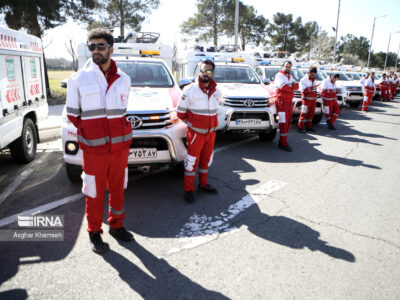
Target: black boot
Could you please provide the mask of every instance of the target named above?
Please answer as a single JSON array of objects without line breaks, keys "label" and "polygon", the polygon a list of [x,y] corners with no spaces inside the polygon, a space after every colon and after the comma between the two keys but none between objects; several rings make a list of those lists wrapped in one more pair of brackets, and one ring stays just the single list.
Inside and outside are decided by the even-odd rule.
[{"label": "black boot", "polygon": [[89,233],[90,242],[92,251],[98,254],[104,253],[105,252],[109,249],[109,245],[108,244],[103,242],[100,231],[95,231]]},{"label": "black boot", "polygon": [[193,191],[185,191],[184,194],[184,198],[186,202],[190,204],[194,204],[195,202],[194,196],[193,195]]},{"label": "black boot", "polygon": [[298,132],[301,133],[306,133],[306,129],[304,128],[298,128]]},{"label": "black boot", "polygon": [[218,193],[217,189],[208,184],[207,184],[204,186],[199,185],[198,187],[198,191],[200,192],[204,192],[212,194],[218,194]]},{"label": "black boot", "polygon": [[315,129],[311,127],[312,128],[307,128],[307,131],[312,132],[316,132],[316,130]]},{"label": "black boot", "polygon": [[109,234],[113,236],[116,239],[120,241],[127,242],[133,241],[134,240],[133,235],[129,232],[123,227],[119,227],[121,228],[110,228],[109,230]]},{"label": "black boot", "polygon": [[329,119],[328,121],[327,119],[326,123],[328,127],[328,129],[332,129],[332,125]]},{"label": "black boot", "polygon": [[289,146],[284,146],[280,144],[278,144],[278,147],[283,150],[287,152],[292,152],[292,148]]}]

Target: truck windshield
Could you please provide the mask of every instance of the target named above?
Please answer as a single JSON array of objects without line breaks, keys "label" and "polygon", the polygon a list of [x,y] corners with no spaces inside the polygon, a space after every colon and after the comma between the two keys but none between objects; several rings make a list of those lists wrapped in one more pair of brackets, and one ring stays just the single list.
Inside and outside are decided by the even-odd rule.
[{"label": "truck windshield", "polygon": [[255,84],[259,84],[260,80],[253,70],[249,67],[239,66],[238,67],[234,66],[221,66],[217,65],[215,68],[215,74],[213,78],[216,82],[223,83],[240,83]]},{"label": "truck windshield", "polygon": [[131,87],[138,87],[142,86],[147,87],[172,87],[174,83],[172,77],[167,69],[162,62],[126,61],[116,61],[117,66],[131,78]]},{"label": "truck windshield", "polygon": [[349,77],[353,80],[359,80],[363,77],[359,74],[355,73],[347,73],[346,75]]},{"label": "truck windshield", "polygon": [[[267,78],[268,78],[272,81],[274,81],[276,74],[282,69],[278,68],[276,69],[265,69],[266,77]],[[291,74],[296,81],[299,82],[304,75],[303,76],[303,72],[297,69],[292,69],[290,74]]]},{"label": "truck windshield", "polygon": [[338,73],[340,77],[339,78],[340,81],[351,81],[352,79],[348,77],[343,73],[337,72],[328,72],[327,71],[328,75],[332,75]]}]

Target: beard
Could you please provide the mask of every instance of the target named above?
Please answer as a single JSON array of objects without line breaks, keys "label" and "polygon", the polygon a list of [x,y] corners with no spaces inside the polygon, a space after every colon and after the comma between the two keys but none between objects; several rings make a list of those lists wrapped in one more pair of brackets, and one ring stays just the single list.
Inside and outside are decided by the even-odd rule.
[{"label": "beard", "polygon": [[286,74],[290,74],[290,70],[286,69],[284,69],[284,71]]},{"label": "beard", "polygon": [[207,77],[203,77],[205,76],[201,77],[200,76],[200,80],[202,83],[206,83],[209,82],[211,78]]},{"label": "beard", "polygon": [[95,64],[100,65],[101,65],[107,62],[110,56],[110,51],[106,51],[108,52],[104,55],[100,54],[97,53],[95,58],[94,54],[92,54],[92,59]]}]

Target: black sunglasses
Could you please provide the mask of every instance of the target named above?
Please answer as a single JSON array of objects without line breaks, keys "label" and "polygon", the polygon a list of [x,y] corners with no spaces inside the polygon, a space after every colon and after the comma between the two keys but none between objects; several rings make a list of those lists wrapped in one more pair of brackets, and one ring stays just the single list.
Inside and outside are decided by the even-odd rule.
[{"label": "black sunglasses", "polygon": [[96,43],[91,43],[87,45],[89,50],[89,51],[93,51],[97,48],[99,50],[105,50],[107,46],[110,47],[111,45],[103,43],[99,43],[95,44]]}]

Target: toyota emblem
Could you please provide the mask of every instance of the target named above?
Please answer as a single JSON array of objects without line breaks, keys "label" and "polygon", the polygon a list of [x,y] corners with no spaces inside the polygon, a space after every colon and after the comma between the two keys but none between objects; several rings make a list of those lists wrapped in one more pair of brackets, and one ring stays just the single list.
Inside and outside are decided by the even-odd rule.
[{"label": "toyota emblem", "polygon": [[255,103],[254,102],[253,100],[247,99],[249,100],[245,100],[244,103],[245,106],[251,108],[249,107],[253,107]]},{"label": "toyota emblem", "polygon": [[137,116],[133,115],[134,116],[128,116],[127,119],[131,124],[132,129],[136,129],[141,127],[143,123],[143,122],[142,118],[141,118]]}]

